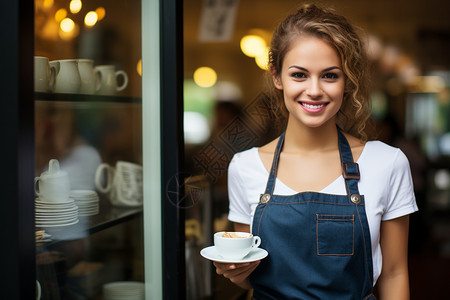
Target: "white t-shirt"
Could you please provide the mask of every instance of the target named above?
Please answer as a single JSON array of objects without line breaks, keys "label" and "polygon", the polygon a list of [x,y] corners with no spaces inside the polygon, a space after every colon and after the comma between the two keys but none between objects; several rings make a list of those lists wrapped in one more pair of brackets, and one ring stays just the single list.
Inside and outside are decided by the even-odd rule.
[{"label": "white t-shirt", "polygon": [[[389,220],[409,214],[418,210],[414,194],[411,174],[408,159],[400,149],[392,147],[379,141],[368,141],[365,146],[357,162],[359,166],[361,177],[358,183],[359,193],[365,197],[365,207],[371,236],[374,286],[381,272],[382,258],[380,244],[380,227],[381,221]],[[259,156],[257,147],[235,154],[229,165],[228,174],[228,190],[230,205],[228,219],[233,222],[251,225],[255,209],[259,201],[260,195],[264,193],[269,174]],[[346,195],[345,181],[342,175],[320,192],[331,194]],[[274,194],[281,195],[293,195],[297,193],[278,179],[276,179]]]}]

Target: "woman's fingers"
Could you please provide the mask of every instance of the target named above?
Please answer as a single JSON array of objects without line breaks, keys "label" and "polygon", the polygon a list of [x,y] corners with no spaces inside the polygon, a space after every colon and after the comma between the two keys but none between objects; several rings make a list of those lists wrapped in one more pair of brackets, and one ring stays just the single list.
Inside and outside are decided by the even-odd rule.
[{"label": "woman's fingers", "polygon": [[235,283],[239,283],[245,280],[256,268],[259,265],[260,261],[257,261],[249,263],[242,263],[230,264],[214,262],[216,269],[217,274],[222,275],[226,278]]},{"label": "woman's fingers", "polygon": [[224,263],[214,262],[214,266],[216,267],[217,271],[223,272],[240,268],[244,268],[250,265],[250,263]]}]

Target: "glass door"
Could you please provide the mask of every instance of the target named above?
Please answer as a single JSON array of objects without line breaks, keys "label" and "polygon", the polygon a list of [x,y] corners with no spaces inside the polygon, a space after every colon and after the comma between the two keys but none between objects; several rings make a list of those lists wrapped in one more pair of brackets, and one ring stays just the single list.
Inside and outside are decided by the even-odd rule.
[{"label": "glass door", "polygon": [[[34,78],[35,94],[34,108],[35,114],[35,201],[36,274],[38,295],[42,299],[116,299],[118,294],[124,299],[162,299],[161,234],[161,191],[159,94],[159,18],[158,1],[122,0],[107,1],[53,0],[35,0]],[[147,78],[156,79],[151,90],[143,89],[143,81]],[[143,56],[148,71],[143,78]],[[145,12],[152,20],[141,20]],[[151,114],[154,118],[142,118]]]}]

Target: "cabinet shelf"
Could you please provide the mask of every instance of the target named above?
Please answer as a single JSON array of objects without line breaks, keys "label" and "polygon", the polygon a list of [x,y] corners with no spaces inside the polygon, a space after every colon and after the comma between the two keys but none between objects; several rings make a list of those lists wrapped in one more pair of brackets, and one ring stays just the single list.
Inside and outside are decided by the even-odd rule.
[{"label": "cabinet shelf", "polygon": [[79,222],[73,225],[53,227],[37,227],[36,230],[45,230],[46,233],[51,235],[50,240],[51,241],[43,242],[36,241],[37,252],[53,249],[63,244],[68,241],[84,238],[90,235],[122,223],[142,216],[142,207],[116,207],[111,205],[105,197],[100,197],[100,213],[92,216],[79,216]]},{"label": "cabinet shelf", "polygon": [[36,92],[35,95],[35,100],[40,101],[52,101],[75,102],[91,102],[114,103],[141,103],[142,99],[138,97],[116,96],[95,95],[79,94],[52,93],[48,93]]}]

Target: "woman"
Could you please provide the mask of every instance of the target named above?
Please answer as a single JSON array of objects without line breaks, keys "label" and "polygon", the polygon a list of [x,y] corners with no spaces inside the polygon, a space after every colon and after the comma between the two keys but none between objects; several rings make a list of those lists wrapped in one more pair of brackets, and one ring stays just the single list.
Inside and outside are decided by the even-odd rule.
[{"label": "woman", "polygon": [[274,86],[277,93],[274,99],[281,103],[287,116],[285,131],[280,137],[266,145],[236,154],[230,164],[228,178],[230,205],[229,220],[234,222],[235,230],[250,232],[261,237],[261,247],[268,251],[268,257],[258,262],[227,264],[214,262],[217,272],[242,287],[253,290],[254,299],[375,299],[372,288],[377,282],[380,299],[409,299],[407,252],[409,214],[417,210],[408,161],[401,151],[378,141],[367,141],[366,124],[371,112],[368,93],[367,63],[363,44],[352,25],[343,17],[330,10],[307,4],[282,22],[273,35],[270,52],[270,64]]}]

